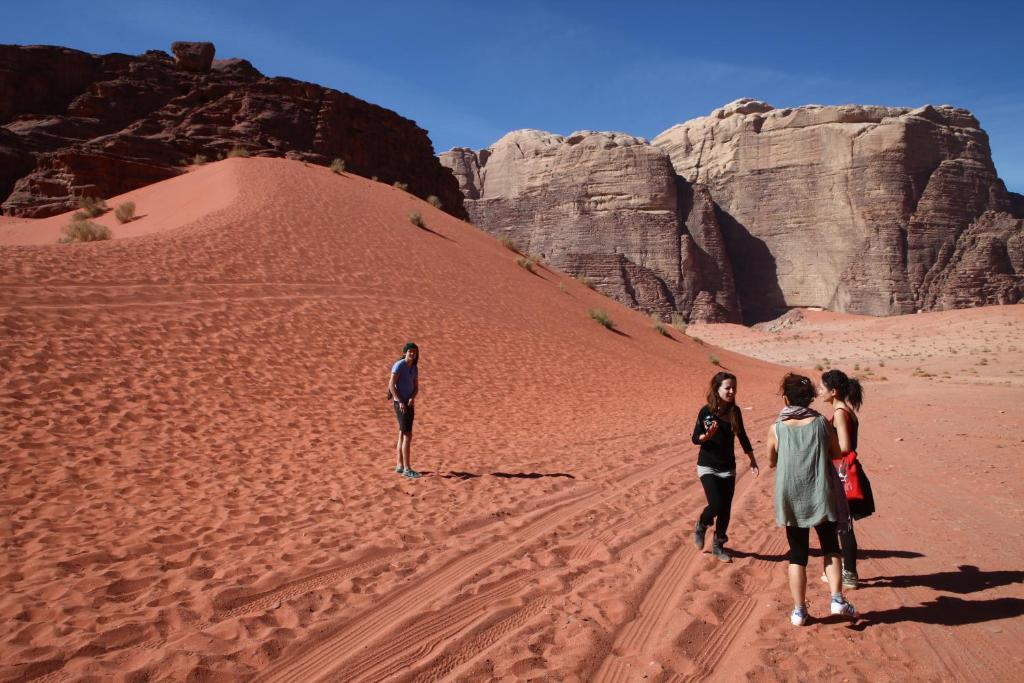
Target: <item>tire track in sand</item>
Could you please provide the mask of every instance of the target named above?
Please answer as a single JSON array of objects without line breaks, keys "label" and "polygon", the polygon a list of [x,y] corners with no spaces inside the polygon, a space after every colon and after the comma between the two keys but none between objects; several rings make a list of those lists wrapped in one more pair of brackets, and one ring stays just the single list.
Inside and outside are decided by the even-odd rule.
[{"label": "tire track in sand", "polygon": [[[400,631],[395,634],[394,627],[421,613],[445,588],[477,573],[482,568],[514,555],[525,545],[536,540],[565,523],[567,519],[615,497],[637,484],[677,465],[676,458],[668,458],[633,472],[557,509],[547,511],[537,519],[512,532],[510,542],[488,544],[453,560],[421,579],[413,586],[395,591],[362,617],[345,623],[340,629],[307,646],[288,659],[270,667],[255,679],[263,681],[316,681],[328,676],[352,679],[354,673],[348,665],[361,669],[387,667],[389,661],[402,656],[385,647],[370,649],[367,661],[352,661],[352,657],[385,636],[404,643],[408,651],[417,652],[416,659],[426,654],[434,639],[428,631],[415,642]],[[470,614],[459,603],[441,612],[442,618],[448,611],[456,618],[465,618]],[[470,600],[477,609],[481,609],[476,601]]]}]

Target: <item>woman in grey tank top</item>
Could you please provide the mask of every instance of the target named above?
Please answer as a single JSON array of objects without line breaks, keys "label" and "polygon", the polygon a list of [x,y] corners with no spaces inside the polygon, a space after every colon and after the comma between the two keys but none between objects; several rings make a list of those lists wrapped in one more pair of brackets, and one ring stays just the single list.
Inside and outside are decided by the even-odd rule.
[{"label": "woman in grey tank top", "polygon": [[785,527],[789,549],[789,585],[794,604],[790,622],[796,626],[804,625],[807,619],[806,596],[806,567],[809,551],[809,532],[813,527],[828,563],[826,573],[831,593],[830,614],[857,618],[856,610],[843,596],[841,584],[841,565],[837,528],[849,525],[849,512],[841,484],[831,464],[831,457],[838,457],[839,449],[835,435],[825,418],[809,407],[817,392],[809,378],[791,372],[783,378],[781,389],[786,406],[770,429],[768,436],[768,454],[771,467],[777,467],[775,490],[775,513],[777,525]]}]

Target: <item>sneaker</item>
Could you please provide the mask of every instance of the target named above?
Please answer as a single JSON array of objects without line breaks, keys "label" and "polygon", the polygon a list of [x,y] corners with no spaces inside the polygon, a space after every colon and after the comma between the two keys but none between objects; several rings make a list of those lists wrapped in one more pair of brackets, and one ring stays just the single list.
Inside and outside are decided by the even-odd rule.
[{"label": "sneaker", "polygon": [[851,571],[843,570],[842,573],[842,586],[845,588],[850,588],[855,589],[859,587],[859,580],[857,574]]},{"label": "sneaker", "polygon": [[723,546],[718,540],[713,540],[712,553],[715,558],[722,562],[728,563],[731,562],[731,558]]},{"label": "sneaker", "polygon": [[695,546],[699,550],[703,550],[705,543],[706,533],[709,528],[704,526],[698,521],[695,526],[694,539]]},{"label": "sneaker", "polygon": [[408,477],[413,479],[421,477],[420,473],[410,468],[406,468],[404,472],[404,476]]},{"label": "sneaker", "polygon": [[397,466],[396,466],[394,471],[399,474],[400,474],[404,475],[406,470],[403,466],[399,465]]},{"label": "sneaker", "polygon": [[806,623],[808,616],[805,606],[798,606],[793,609],[790,616],[792,626],[802,626]]},{"label": "sneaker", "polygon": [[832,615],[844,616],[853,619],[857,619],[858,615],[854,606],[843,598],[839,599],[833,598],[830,604],[830,611]]}]

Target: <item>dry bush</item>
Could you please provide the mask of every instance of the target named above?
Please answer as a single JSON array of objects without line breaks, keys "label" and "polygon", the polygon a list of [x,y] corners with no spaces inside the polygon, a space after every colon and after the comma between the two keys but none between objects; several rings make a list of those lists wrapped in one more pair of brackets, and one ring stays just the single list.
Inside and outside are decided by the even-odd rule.
[{"label": "dry bush", "polygon": [[421,228],[425,228],[426,226],[420,214],[415,211],[409,212],[409,219],[412,224],[416,226]]},{"label": "dry bush", "polygon": [[205,164],[208,160],[206,156],[202,154],[198,153],[193,156],[193,165],[199,166]]},{"label": "dry bush", "polygon": [[537,261],[535,257],[531,256],[527,257],[523,256],[518,256],[515,262],[521,267],[532,273],[534,271],[534,267]]},{"label": "dry bush", "polygon": [[398,189],[403,191],[407,191],[408,189],[408,184],[403,182],[397,181],[396,180],[393,184],[394,187]]},{"label": "dry bush", "polygon": [[59,240],[60,243],[88,242],[106,240],[111,238],[111,231],[106,227],[87,220],[74,220],[63,228],[63,235]]},{"label": "dry bush", "polygon": [[[93,218],[101,215],[109,209],[102,198],[88,196],[81,196],[78,203],[82,214],[87,218]],[[77,211],[76,216],[80,213]]]},{"label": "dry bush", "polygon": [[678,330],[683,333],[685,333],[687,328],[687,324],[684,317],[682,313],[674,312],[672,315],[671,325]]},{"label": "dry bush", "polygon": [[335,158],[332,162],[330,166],[331,171],[336,174],[340,174],[344,173],[346,166],[345,161],[339,158]]},{"label": "dry bush", "polygon": [[709,361],[714,365],[719,366],[721,363],[720,359],[715,355],[710,353],[709,357]]},{"label": "dry bush", "polygon": [[663,322],[657,314],[651,314],[653,329],[659,334],[663,336],[668,336],[667,330]]},{"label": "dry bush", "polygon": [[438,209],[442,209],[443,207],[441,200],[435,195],[431,195],[426,198],[426,201],[434,207]]},{"label": "dry bush", "polygon": [[123,224],[130,222],[135,219],[135,206],[134,202],[129,201],[121,204],[116,208],[114,214],[119,223]]},{"label": "dry bush", "polygon": [[506,248],[517,253],[518,251],[515,244],[509,236],[505,235],[499,238],[500,243]]},{"label": "dry bush", "polygon": [[589,309],[589,316],[607,329],[613,329],[614,325],[613,322],[606,312],[600,309]]},{"label": "dry bush", "polygon": [[245,148],[240,146],[234,146],[227,154],[227,158],[234,158],[239,157],[244,158],[248,158],[250,155],[249,151]]}]

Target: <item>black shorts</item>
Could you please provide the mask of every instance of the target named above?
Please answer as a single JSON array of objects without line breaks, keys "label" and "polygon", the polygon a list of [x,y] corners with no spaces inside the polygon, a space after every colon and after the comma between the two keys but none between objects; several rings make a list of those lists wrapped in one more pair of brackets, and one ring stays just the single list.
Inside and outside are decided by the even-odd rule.
[{"label": "black shorts", "polygon": [[401,433],[411,434],[413,429],[414,415],[414,405],[407,405],[404,413],[398,401],[394,401],[393,404]]},{"label": "black shorts", "polygon": [[[786,526],[786,532],[790,550],[788,555],[789,563],[803,566],[807,565],[809,553],[809,535],[810,529],[805,528]],[[821,547],[822,554],[826,557],[840,554],[836,522],[824,521],[814,527]]]}]

